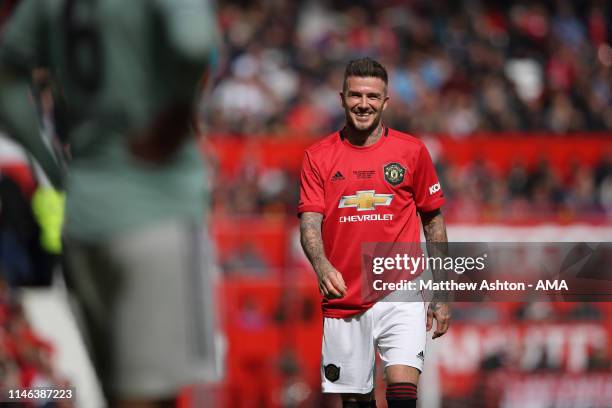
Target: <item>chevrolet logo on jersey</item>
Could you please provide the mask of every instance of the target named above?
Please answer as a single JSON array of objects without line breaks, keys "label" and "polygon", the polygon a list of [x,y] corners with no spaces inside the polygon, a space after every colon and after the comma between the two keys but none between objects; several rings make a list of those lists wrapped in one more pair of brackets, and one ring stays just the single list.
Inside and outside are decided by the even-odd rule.
[{"label": "chevrolet logo on jersey", "polygon": [[362,191],[357,191],[356,195],[344,196],[340,199],[338,208],[357,208],[357,211],[369,211],[374,210],[376,206],[389,206],[393,198],[394,194],[376,194],[374,190],[366,190]]}]

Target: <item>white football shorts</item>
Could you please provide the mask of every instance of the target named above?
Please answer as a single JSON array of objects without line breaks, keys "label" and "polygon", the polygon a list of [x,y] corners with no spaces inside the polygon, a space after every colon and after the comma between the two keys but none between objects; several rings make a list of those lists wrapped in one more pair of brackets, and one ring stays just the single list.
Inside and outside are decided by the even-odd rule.
[{"label": "white football shorts", "polygon": [[426,339],[426,303],[416,302],[378,302],[366,312],[350,318],[324,318],[321,373],[323,393],[350,393],[367,394],[374,388],[375,349],[377,349],[385,368],[391,365],[407,365],[422,371],[424,362]]}]

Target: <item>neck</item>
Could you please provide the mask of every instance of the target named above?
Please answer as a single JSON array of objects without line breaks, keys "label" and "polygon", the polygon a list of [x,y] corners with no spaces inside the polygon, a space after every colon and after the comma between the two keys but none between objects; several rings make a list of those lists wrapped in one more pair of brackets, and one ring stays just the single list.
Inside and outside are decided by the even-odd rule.
[{"label": "neck", "polygon": [[383,132],[383,127],[381,122],[372,131],[368,131],[362,132],[352,128],[346,125],[342,131],[343,136],[352,144],[358,146],[368,146],[373,144],[377,142],[381,137]]}]

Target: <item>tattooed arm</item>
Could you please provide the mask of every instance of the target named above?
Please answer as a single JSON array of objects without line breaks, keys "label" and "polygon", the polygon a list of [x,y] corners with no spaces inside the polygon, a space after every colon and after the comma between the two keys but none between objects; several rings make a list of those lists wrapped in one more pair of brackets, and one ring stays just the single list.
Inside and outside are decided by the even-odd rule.
[{"label": "tattooed arm", "polygon": [[[445,257],[448,253],[448,243],[444,219],[439,209],[434,211],[420,214],[427,245],[428,255],[431,257]],[[429,304],[427,316],[427,328],[428,332],[432,328],[434,318],[436,321],[436,330],[433,335],[433,339],[441,336],[448,330],[451,316],[449,303],[450,295],[448,292],[436,291],[434,298]],[[432,270],[433,278],[435,282],[447,281],[447,275],[445,270]]]},{"label": "tattooed arm", "polygon": [[420,214],[424,231],[425,238],[428,243],[446,243],[448,242],[445,223],[441,212],[439,209],[434,211]]},{"label": "tattooed arm", "polygon": [[343,280],[341,273],[334,268],[325,255],[321,231],[323,215],[315,212],[305,212],[301,214],[300,223],[301,244],[304,251],[317,275],[320,293],[327,298],[340,298],[346,294],[346,286]]}]

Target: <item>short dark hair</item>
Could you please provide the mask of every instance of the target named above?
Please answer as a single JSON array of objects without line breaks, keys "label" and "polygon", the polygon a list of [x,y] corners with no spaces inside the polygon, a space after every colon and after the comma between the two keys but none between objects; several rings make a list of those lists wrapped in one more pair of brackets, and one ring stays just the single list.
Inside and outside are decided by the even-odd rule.
[{"label": "short dark hair", "polygon": [[371,77],[380,78],[384,83],[386,88],[388,84],[388,75],[384,66],[377,61],[368,57],[352,60],[347,64],[344,75],[343,92],[345,92],[347,88],[347,79],[352,76],[361,77]]}]

